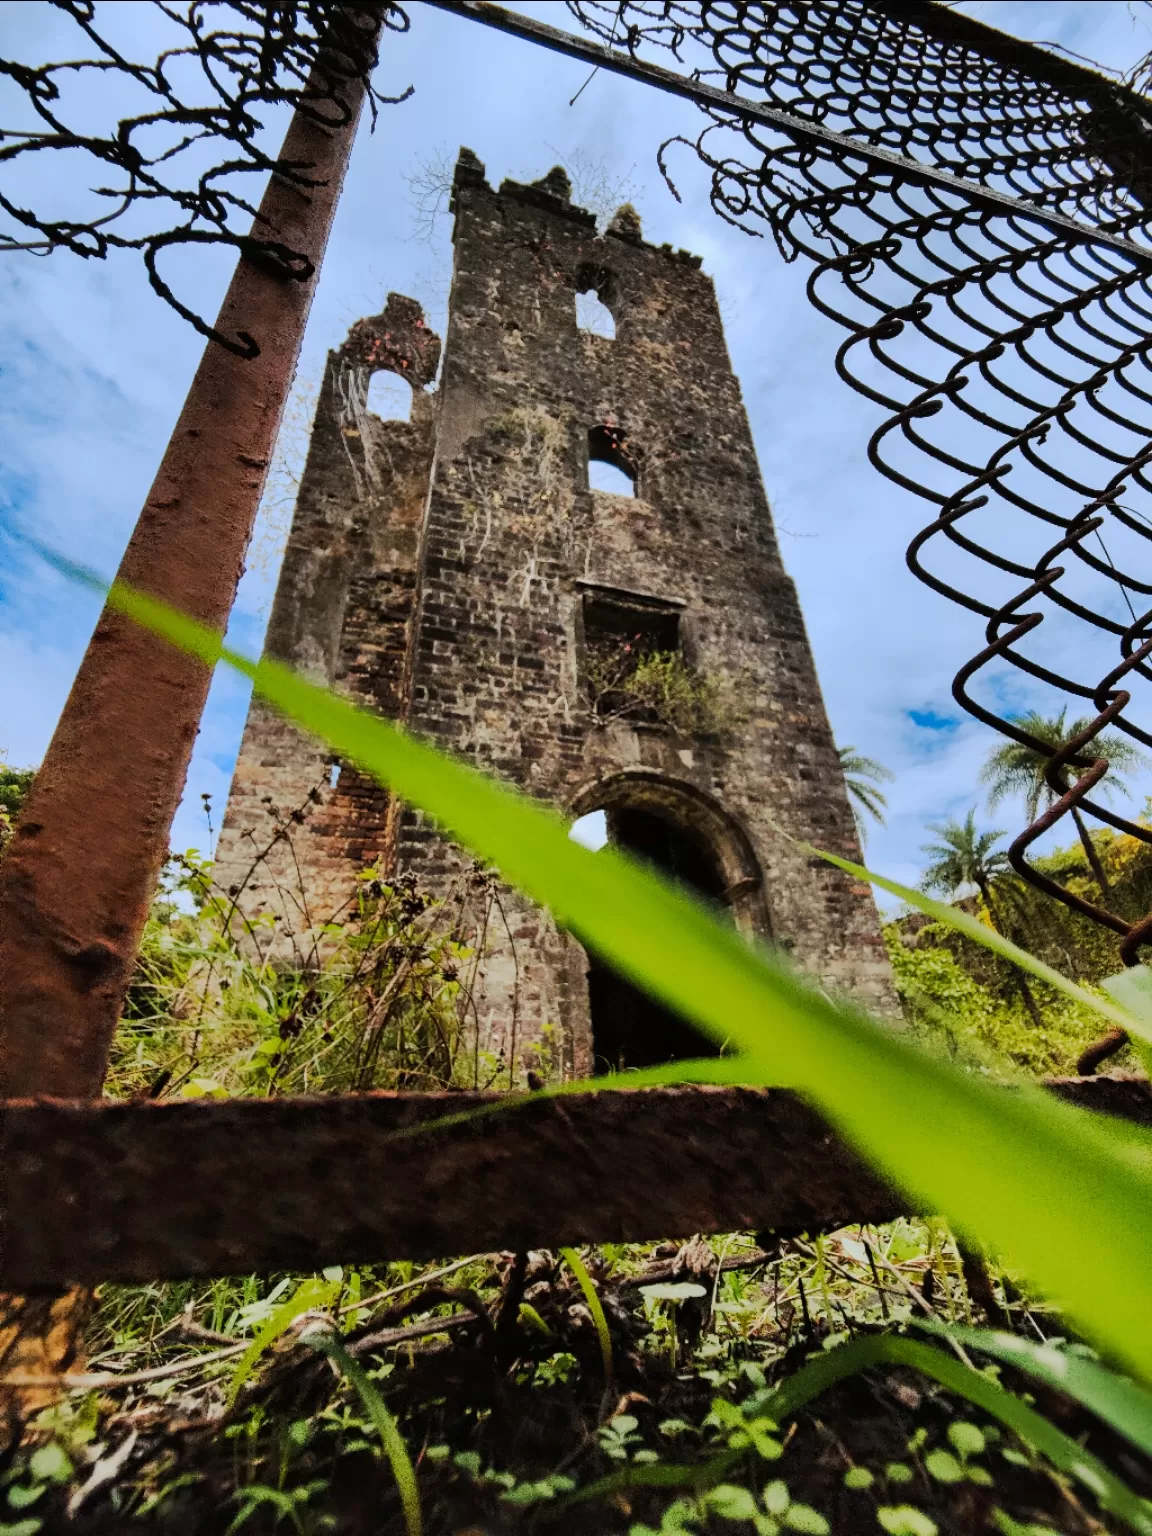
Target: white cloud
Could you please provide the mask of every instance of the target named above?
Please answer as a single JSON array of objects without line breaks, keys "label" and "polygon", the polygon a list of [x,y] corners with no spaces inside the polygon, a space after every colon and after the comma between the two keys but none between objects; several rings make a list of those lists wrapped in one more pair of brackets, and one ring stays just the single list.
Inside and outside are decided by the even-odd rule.
[{"label": "white cloud", "polygon": [[[708,208],[706,176],[687,151],[673,161],[684,203],[676,203],[654,168],[655,147],[671,134],[698,132],[700,116],[687,104],[601,71],[572,107],[567,103],[588,76],[587,67],[415,2],[410,36],[385,36],[380,86],[388,92],[415,84],[412,101],[382,108],[375,134],[358,139],[305,340],[301,373],[314,378],[353,320],[379,309],[389,288],[419,297],[441,329],[450,267],[450,220],[442,218],[434,247],[415,242],[405,175],[420,157],[467,143],[487,163],[491,180],[542,174],[558,155],[583,153],[632,175],[647,236],[701,253],[716,282],[788,568],[797,583],[835,735],[896,769],[890,824],[870,836],[869,859],[898,878],[915,880],[926,822],[964,811],[978,799],[978,768],[991,734],[967,719],[947,736],[912,726],[907,710],[955,713],[948,688],[957,666],[972,653],[979,624],[919,584],[903,563],[908,538],[925,521],[925,505],[879,477],[865,459],[866,440],[880,413],[836,378],[832,359],[845,334],[806,303],[804,265],[784,266],[769,239],[753,240],[722,223]],[[17,512],[43,535],[108,572],[114,567],[168,438],[202,347],[198,336],[150,293],[136,256],[84,263],[62,253],[48,261],[9,257],[0,271],[6,472]],[[57,579],[32,575],[10,579],[0,591],[0,741],[16,763],[42,754],[95,614]],[[978,18],[1024,35],[1047,37],[1111,63],[1127,64],[1152,41],[1135,33],[1124,5],[1013,2],[962,7]],[[216,680],[173,837],[177,846],[205,845],[200,793],[213,795],[217,825],[247,704],[236,681]],[[175,263],[182,294],[211,314],[226,282],[225,267],[199,258]],[[249,648],[259,643],[258,610],[268,582],[256,572],[242,587],[240,629]],[[33,5],[7,11],[27,51],[40,46],[46,8]],[[570,23],[560,6],[524,6],[554,24]],[[119,24],[134,25],[150,8],[126,6]]]}]

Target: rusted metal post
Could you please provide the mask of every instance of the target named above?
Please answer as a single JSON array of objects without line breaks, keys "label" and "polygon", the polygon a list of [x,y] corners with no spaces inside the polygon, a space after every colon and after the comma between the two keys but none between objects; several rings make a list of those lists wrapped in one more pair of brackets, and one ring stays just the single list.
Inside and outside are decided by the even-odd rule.
[{"label": "rusted metal post", "polygon": [[[89,1098],[100,1093],[111,1043],[179,800],[210,683],[209,671],[107,609],[100,619],[0,870],[0,1095]],[[365,80],[350,78],[333,90],[322,60],[308,84],[327,123],[296,110],[279,155],[316,184],[306,188],[273,174],[263,197],[252,234],[306,255],[314,271],[302,282],[243,258],[239,261],[215,326],[222,335],[255,337],[260,355],[248,360],[210,341],[120,567],[120,578],[220,629],[228,620],[367,89]],[[0,1370],[51,1378],[76,1359],[90,1293],[74,1290],[0,1296]],[[11,1444],[30,1413],[55,1397],[51,1389],[0,1389],[0,1443]],[[348,8],[369,29],[381,26],[382,5]]]},{"label": "rusted metal post", "polygon": [[[210,681],[210,671],[107,609],[102,614],[0,870],[0,1090],[5,1098],[49,1094],[83,1098],[100,1093],[111,1041],[181,794]],[[348,120],[330,128],[296,111],[279,154],[319,183],[307,189],[273,174],[252,233],[306,254],[316,270],[307,281],[294,281],[240,259],[216,323],[220,333],[256,337],[261,353],[249,361],[210,341],[118,572],[122,580],[171,603],[214,629],[227,624],[364,99],[365,82],[353,79],[341,85]],[[381,12],[365,7],[369,25]]]}]

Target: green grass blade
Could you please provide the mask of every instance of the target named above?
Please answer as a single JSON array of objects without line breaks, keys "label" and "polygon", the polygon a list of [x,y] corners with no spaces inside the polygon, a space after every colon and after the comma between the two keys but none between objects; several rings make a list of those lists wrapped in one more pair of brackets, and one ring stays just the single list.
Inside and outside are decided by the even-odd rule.
[{"label": "green grass blade", "polygon": [[[1095,1457],[1017,1397],[981,1373],[931,1345],[888,1333],[860,1339],[816,1357],[779,1385],[771,1396],[757,1404],[757,1414],[782,1424],[833,1386],[864,1370],[889,1363],[917,1369],[1000,1422],[1041,1453],[1058,1469],[1090,1489],[1102,1506],[1126,1522],[1140,1536],[1152,1536],[1152,1508]],[[628,1468],[605,1477],[573,1494],[569,1502],[584,1502],[639,1486],[698,1488],[720,1481],[749,1451],[730,1449],[701,1463]],[[980,1331],[968,1330],[974,1342]]]},{"label": "green grass blade", "polygon": [[1152,1181],[1088,1116],[1030,1089],[1001,1092],[925,1053],[855,1009],[835,1003],[800,979],[778,954],[749,944],[690,897],[609,848],[594,854],[573,842],[558,814],[422,744],[389,722],[372,716],[272,661],[256,663],[225,649],[219,637],[160,603],[116,586],[108,601],[209,665],[222,658],[253,679],[256,692],[342,755],[436,819],[447,833],[498,866],[504,878],[550,909],[558,922],[647,990],[741,1054],[759,1078],[800,1088],[924,1210],[945,1212],[954,1226],[993,1247],[1045,1288],[1109,1352],[1152,1381],[1152,1335],[1147,1282],[1152,1209]]},{"label": "green grass blade", "polygon": [[925,1318],[916,1320],[916,1326],[1011,1365],[1075,1399],[1146,1454],[1152,1457],[1152,1393],[1137,1383],[1080,1354],[1007,1333],[941,1324]]},{"label": "green grass blade", "polygon": [[602,1303],[586,1267],[575,1250],[564,1246],[559,1251],[561,1256],[568,1265],[576,1279],[584,1296],[595,1326],[601,1351],[605,1380],[610,1384],[614,1379],[614,1368],[612,1344],[607,1322]]},{"label": "green grass blade", "polygon": [[896,1335],[878,1335],[846,1344],[810,1362],[780,1385],[763,1407],[763,1414],[780,1421],[793,1415],[801,1408],[842,1379],[878,1364],[906,1365],[920,1371],[998,1420],[1047,1457],[1057,1469],[1074,1478],[1092,1491],[1102,1506],[1125,1521],[1139,1536],[1152,1536],[1152,1506],[1140,1498],[1095,1457],[1017,1397],[984,1375],[931,1345]]},{"label": "green grass blade", "polygon": [[339,1289],[339,1283],[311,1280],[303,1281],[293,1295],[274,1310],[256,1334],[248,1348],[240,1358],[231,1380],[227,1396],[227,1404],[230,1409],[262,1355],[291,1325],[297,1318],[309,1311],[327,1306],[333,1300]]},{"label": "green grass blade", "polygon": [[386,1406],[380,1393],[358,1362],[351,1356],[334,1333],[319,1329],[304,1336],[304,1342],[328,1355],[356,1389],[379,1434],[383,1448],[390,1464],[400,1495],[408,1536],[422,1536],[422,1511],[415,1473],[406,1444],[395,1419]]}]

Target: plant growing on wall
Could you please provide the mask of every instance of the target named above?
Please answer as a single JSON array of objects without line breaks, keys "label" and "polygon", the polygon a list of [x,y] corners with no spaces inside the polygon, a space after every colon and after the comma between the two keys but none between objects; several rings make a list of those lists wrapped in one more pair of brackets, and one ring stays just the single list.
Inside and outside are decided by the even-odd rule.
[{"label": "plant growing on wall", "polygon": [[642,633],[627,638],[614,637],[588,649],[587,678],[593,714],[601,722],[617,719],[666,727],[679,734],[719,738],[729,734],[747,719],[733,685],[724,677],[691,667],[679,651],[647,649]]}]

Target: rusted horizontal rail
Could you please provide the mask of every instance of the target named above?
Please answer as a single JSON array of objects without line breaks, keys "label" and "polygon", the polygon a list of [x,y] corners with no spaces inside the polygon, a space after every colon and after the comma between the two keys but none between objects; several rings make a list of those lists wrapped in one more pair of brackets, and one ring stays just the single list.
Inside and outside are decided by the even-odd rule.
[{"label": "rusted horizontal rail", "polygon": [[[685,1236],[698,1232],[771,1229],[787,1234],[892,1218],[907,1204],[834,1135],[815,1112],[788,1090],[679,1087],[530,1101],[421,1132],[421,1124],[502,1102],[486,1094],[388,1094],[159,1104],[14,1100],[0,1106],[0,1218],[3,1224],[0,1288],[16,1291],[105,1280],[134,1281],[277,1270],[313,1270],[330,1264],[441,1257],[460,1253]],[[1152,1093],[1143,1081],[1106,1077],[1053,1082],[1061,1097],[1152,1125]]]}]

